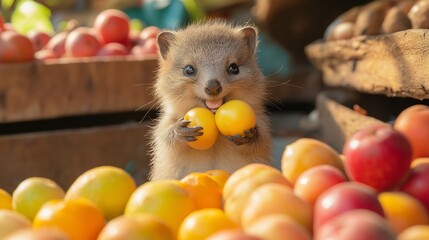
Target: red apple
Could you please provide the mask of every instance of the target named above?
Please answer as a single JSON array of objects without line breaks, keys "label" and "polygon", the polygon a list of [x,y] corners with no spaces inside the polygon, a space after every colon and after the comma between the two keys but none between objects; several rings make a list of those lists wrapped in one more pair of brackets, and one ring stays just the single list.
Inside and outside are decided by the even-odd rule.
[{"label": "red apple", "polygon": [[94,29],[96,29],[100,35],[102,40],[105,44],[113,42],[121,43],[122,44],[127,45],[129,41],[129,35],[130,29],[128,16],[123,12],[119,10],[113,9],[107,9],[100,13],[96,18],[94,24]]},{"label": "red apple", "polygon": [[346,172],[350,179],[359,182],[369,185],[379,191],[387,190],[397,186],[409,170],[412,158],[412,152],[410,143],[403,134],[397,131],[388,125],[380,124],[376,124],[364,128],[358,131],[348,139],[344,146],[343,152],[345,157],[344,165]]},{"label": "red apple", "polygon": [[0,48],[4,48],[4,52],[0,50],[0,62],[25,62],[30,61],[34,59],[35,49],[32,43],[29,38],[14,31],[6,31],[1,33],[0,37],[3,41],[2,42],[3,46]]},{"label": "red apple", "polygon": [[360,209],[358,210],[354,210],[341,214],[325,223],[315,235],[315,240],[369,240],[395,240],[396,238],[395,234],[385,219],[379,215],[371,211]]},{"label": "red apple", "polygon": [[37,60],[41,60],[56,59],[58,58],[54,51],[49,49],[44,49],[40,50],[35,53],[35,57]]},{"label": "red apple", "polygon": [[68,32],[61,32],[59,33],[58,33],[52,37],[45,47],[45,48],[53,51],[57,57],[58,58],[62,57],[65,53],[65,42],[68,35]]},{"label": "red apple", "polygon": [[79,27],[68,34],[65,44],[65,52],[66,56],[71,57],[86,57],[95,56],[99,49],[100,49],[101,45],[96,32],[89,28],[83,27]]},{"label": "red apple", "polygon": [[416,166],[415,168],[411,169],[409,177],[401,187],[400,190],[409,194],[422,202],[428,211],[429,209],[429,163],[423,163]]},{"label": "red apple", "polygon": [[36,51],[38,51],[40,50],[50,41],[51,37],[50,35],[44,32],[39,31],[35,30],[33,30],[27,33],[27,37],[32,41],[35,47]]},{"label": "red apple", "polygon": [[313,207],[318,197],[324,192],[324,191],[337,184],[347,181],[345,175],[338,168],[328,165],[318,165],[307,170],[300,175],[297,180],[294,186],[294,193],[299,197],[311,204]]},{"label": "red apple", "polygon": [[126,47],[123,45],[119,43],[109,43],[100,48],[96,55],[99,56],[124,56],[128,55],[128,51]]},{"label": "red apple", "polygon": [[150,38],[152,38],[156,39],[158,35],[161,31],[158,27],[154,26],[149,26],[145,28],[141,31],[139,38],[144,41]]},{"label": "red apple", "polygon": [[329,220],[345,212],[357,209],[365,209],[370,210],[384,217],[384,211],[377,197],[377,192],[373,189],[363,184],[355,182],[343,182],[345,183],[340,183],[328,189],[318,198],[314,207],[314,229],[316,233],[320,227]]},{"label": "red apple", "polygon": [[2,15],[1,14],[0,12],[0,34],[4,29],[4,20]]},{"label": "red apple", "polygon": [[429,106],[418,104],[409,107],[400,113],[396,120],[394,124],[394,128],[404,134],[410,142],[413,150],[413,158],[425,157],[429,157],[429,149],[428,145],[429,141]]},{"label": "red apple", "polygon": [[134,55],[152,57],[156,57],[158,52],[158,47],[156,41],[156,39],[152,38],[145,40],[143,44],[141,44],[137,45],[132,48],[131,53]]}]

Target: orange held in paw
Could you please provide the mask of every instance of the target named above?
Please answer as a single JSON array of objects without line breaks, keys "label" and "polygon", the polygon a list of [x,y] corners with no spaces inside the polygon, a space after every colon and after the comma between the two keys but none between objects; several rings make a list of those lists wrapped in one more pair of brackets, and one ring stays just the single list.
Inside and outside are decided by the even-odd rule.
[{"label": "orange held in paw", "polygon": [[187,144],[193,148],[200,150],[205,150],[211,148],[215,143],[218,136],[218,130],[216,127],[214,114],[209,110],[205,108],[194,108],[188,111],[184,117],[184,120],[191,122],[187,125],[190,127],[199,126],[203,128],[203,135],[196,137],[196,141],[187,142]]},{"label": "orange held in paw", "polygon": [[255,127],[256,125],[256,117],[254,112],[250,105],[245,102],[238,100],[232,100],[227,102],[218,108],[215,115],[216,126],[223,135],[228,136],[232,136],[238,134],[243,136],[245,131]]}]

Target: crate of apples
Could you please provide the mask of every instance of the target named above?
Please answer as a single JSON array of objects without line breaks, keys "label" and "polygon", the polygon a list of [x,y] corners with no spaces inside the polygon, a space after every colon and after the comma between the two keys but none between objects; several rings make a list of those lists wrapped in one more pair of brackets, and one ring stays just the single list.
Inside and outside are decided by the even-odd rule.
[{"label": "crate of apples", "polygon": [[128,16],[120,10],[112,9],[108,9],[98,14],[92,26],[88,27],[75,27],[76,23],[70,22],[68,30],[56,33],[52,36],[44,32],[33,30],[24,35],[18,33],[14,30],[12,25],[4,22],[0,15],[0,63],[28,62],[34,60],[41,60],[67,58],[98,57],[133,56],[138,56],[148,58],[156,58],[157,54],[157,49],[156,38],[161,29],[155,26],[149,26],[140,31],[134,31],[130,30],[130,20]]}]

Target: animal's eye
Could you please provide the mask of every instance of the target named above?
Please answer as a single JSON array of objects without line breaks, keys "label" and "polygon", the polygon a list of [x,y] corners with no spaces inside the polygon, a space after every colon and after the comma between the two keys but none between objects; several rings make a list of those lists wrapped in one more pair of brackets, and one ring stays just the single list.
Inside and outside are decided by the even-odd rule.
[{"label": "animal's eye", "polygon": [[183,73],[184,75],[189,77],[190,76],[194,76],[196,72],[195,68],[191,65],[188,65],[183,68]]},{"label": "animal's eye", "polygon": [[233,63],[229,65],[227,70],[229,74],[231,74],[235,75],[239,74],[239,68],[237,64]]}]

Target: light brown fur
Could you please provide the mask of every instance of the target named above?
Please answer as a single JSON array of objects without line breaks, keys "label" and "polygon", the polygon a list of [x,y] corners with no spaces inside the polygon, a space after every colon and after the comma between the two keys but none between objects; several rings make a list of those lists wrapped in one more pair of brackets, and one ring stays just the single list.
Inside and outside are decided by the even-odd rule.
[{"label": "light brown fur", "polygon": [[[213,169],[222,169],[231,173],[241,167],[252,162],[271,164],[271,136],[269,119],[265,111],[264,105],[266,97],[266,82],[256,63],[256,30],[251,27],[233,27],[221,22],[211,22],[191,25],[182,30],[157,37],[161,54],[157,81],[155,85],[156,96],[160,103],[160,116],[156,125],[153,130],[152,146],[153,156],[152,163],[151,180],[168,179],[179,179],[192,172],[201,172]],[[197,150],[190,147],[175,135],[175,123],[185,115],[187,111],[195,107],[205,107],[203,100],[214,98],[204,92],[205,83],[212,78],[218,79],[222,86],[223,90],[220,94],[226,101],[234,99],[245,101],[252,107],[256,114],[258,136],[253,142],[238,146],[224,136],[220,134],[214,146],[207,150]],[[195,66],[197,70],[196,76],[191,78],[184,76],[183,69],[188,64]],[[226,70],[230,63],[235,63],[239,64],[240,74],[233,76],[228,75]]]}]

